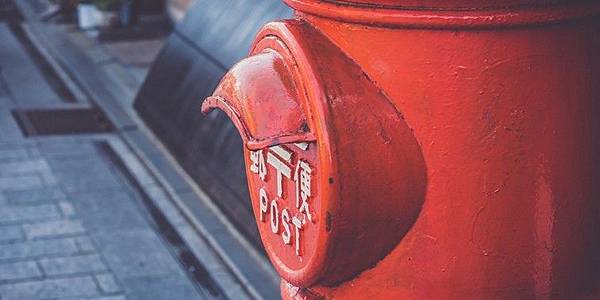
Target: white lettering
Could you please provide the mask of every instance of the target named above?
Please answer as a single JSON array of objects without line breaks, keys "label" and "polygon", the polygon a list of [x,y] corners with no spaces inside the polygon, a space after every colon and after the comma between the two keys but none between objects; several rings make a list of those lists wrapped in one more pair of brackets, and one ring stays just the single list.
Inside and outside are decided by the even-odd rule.
[{"label": "white lettering", "polygon": [[275,199],[271,201],[270,211],[271,219],[270,217],[271,228],[272,232],[276,234],[279,232],[279,218],[278,205],[276,200]]},{"label": "white lettering", "polygon": [[297,256],[301,256],[300,247],[300,232],[302,229],[302,223],[297,217],[293,217],[292,220],[292,224],[294,225],[295,229],[295,251]]},{"label": "white lettering", "polygon": [[263,153],[263,150],[259,150],[257,151],[250,151],[250,161],[251,159],[250,171],[254,173],[259,175],[259,178],[264,181],[265,181],[267,170]]},{"label": "white lettering", "polygon": [[281,146],[274,146],[270,147],[271,152],[272,151],[276,154],[278,155],[285,160],[285,161],[290,162],[292,157],[292,152],[288,151],[288,150]]},{"label": "white lettering", "polygon": [[302,213],[307,217],[309,221],[314,223],[312,215],[309,208],[308,198],[312,195],[311,188],[311,176],[312,170],[307,161],[299,160],[294,173],[294,180],[296,184],[296,206],[301,214]]},{"label": "white lettering", "polygon": [[[276,180],[275,184],[277,188],[276,195],[271,199],[268,194],[274,191],[267,191],[270,187],[263,186],[259,190],[259,214],[258,219],[271,229],[273,234],[280,235],[283,243],[291,246],[290,250],[294,249],[296,255],[301,257],[303,253],[301,233],[309,222],[315,223],[310,206],[315,196],[312,190],[312,176],[316,173],[309,162],[295,155],[302,154],[298,151],[306,151],[309,147],[309,143],[301,143],[274,146],[264,149],[250,152],[249,172],[256,174],[263,181],[271,185],[267,180]],[[295,189],[295,201],[286,200],[285,194],[293,192],[290,187],[284,185],[284,177],[293,182]],[[267,164],[273,167],[277,175],[267,178]]]},{"label": "white lettering", "polygon": [[260,217],[260,221],[264,221],[264,216],[267,212],[268,208],[268,197],[265,189],[264,188],[260,188],[259,193],[259,199]]},{"label": "white lettering", "polygon": [[283,198],[283,178],[282,176],[289,178],[291,177],[291,170],[289,166],[288,166],[276,156],[269,152],[267,158],[267,162],[274,167],[277,171],[277,196]]},{"label": "white lettering", "polygon": [[282,210],[281,218],[282,224],[284,228],[284,230],[282,234],[282,237],[284,244],[288,245],[291,243],[291,239],[290,222],[289,212],[287,208]]},{"label": "white lettering", "polygon": [[306,151],[308,148],[309,144],[305,142],[300,142],[302,143],[295,143],[294,145],[304,151]]}]

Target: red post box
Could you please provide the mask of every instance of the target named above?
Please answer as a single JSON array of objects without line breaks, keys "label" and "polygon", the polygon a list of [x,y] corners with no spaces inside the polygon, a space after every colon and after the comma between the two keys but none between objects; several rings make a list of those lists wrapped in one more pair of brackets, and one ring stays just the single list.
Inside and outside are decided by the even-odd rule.
[{"label": "red post box", "polygon": [[214,94],[203,103],[203,112],[219,107],[230,116],[244,140],[247,172],[253,209],[265,248],[282,279],[283,298],[471,299],[600,298],[600,94],[600,5],[597,1],[471,0],[424,1],[402,0],[284,0],[297,11],[295,19],[267,24],[258,35],[249,55],[226,74]]}]

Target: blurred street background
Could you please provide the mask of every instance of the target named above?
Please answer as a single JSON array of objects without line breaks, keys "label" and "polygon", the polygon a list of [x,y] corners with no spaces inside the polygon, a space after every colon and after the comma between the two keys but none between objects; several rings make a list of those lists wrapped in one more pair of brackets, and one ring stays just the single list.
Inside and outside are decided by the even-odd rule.
[{"label": "blurred street background", "polygon": [[247,52],[252,37],[264,22],[287,16],[291,12],[278,1],[225,1],[188,0],[172,1],[151,0],[145,1],[110,0],[87,1],[0,0],[0,299],[274,299],[279,297],[279,281],[262,249],[250,209],[245,181],[239,136],[224,116],[216,112],[204,117],[199,114],[200,103],[212,90],[224,72]]}]

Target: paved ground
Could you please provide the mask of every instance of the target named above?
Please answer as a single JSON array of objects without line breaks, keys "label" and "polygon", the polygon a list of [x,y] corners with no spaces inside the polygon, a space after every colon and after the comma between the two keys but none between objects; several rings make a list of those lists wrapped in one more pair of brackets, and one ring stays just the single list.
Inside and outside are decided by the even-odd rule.
[{"label": "paved ground", "polygon": [[39,139],[33,143],[24,141],[0,144],[0,258],[0,294],[3,299],[60,298],[98,297],[111,296],[105,299],[168,299],[189,299],[198,298],[194,286],[182,271],[178,263],[171,254],[168,247],[150,224],[135,193],[111,163],[96,138],[60,138]]},{"label": "paved ground", "polygon": [[[10,111],[20,107],[49,107],[70,105],[61,101],[61,97],[50,86],[33,61],[24,55],[11,31],[3,26],[0,48],[0,299],[193,299],[204,298],[203,290],[188,277],[173,248],[159,231],[158,226],[144,205],[140,195],[116,163],[107,142],[119,142],[119,137],[111,134],[30,137],[24,137]],[[20,80],[13,77],[24,64],[28,66],[28,72]],[[14,43],[4,43],[11,38]]]},{"label": "paved ground", "polygon": [[[207,195],[190,180],[138,119],[131,105],[154,56],[159,52],[166,33],[141,27],[142,35],[127,41],[128,32],[96,36],[91,32],[81,32],[73,25],[56,20],[41,23],[33,4],[47,0],[0,0],[0,299],[279,299],[279,278],[267,260],[245,240]],[[93,108],[103,109],[116,130],[104,134],[24,136],[19,126],[14,117],[15,110],[42,108],[53,113],[51,125],[37,126],[43,130],[80,117],[56,117],[56,109]],[[161,20],[151,16],[149,28],[160,27]],[[78,127],[89,122],[70,122],[68,128]]]},{"label": "paved ground", "polygon": [[[63,31],[67,33],[71,40],[92,59],[101,68],[109,72],[119,74],[123,85],[134,91],[138,89],[149,69],[152,63],[161,49],[167,34],[163,33],[141,39],[128,39],[125,37],[112,40],[100,40],[98,31],[82,31],[78,29],[76,25],[67,23],[58,25]],[[148,22],[158,23],[160,21],[155,21],[151,18]]]}]

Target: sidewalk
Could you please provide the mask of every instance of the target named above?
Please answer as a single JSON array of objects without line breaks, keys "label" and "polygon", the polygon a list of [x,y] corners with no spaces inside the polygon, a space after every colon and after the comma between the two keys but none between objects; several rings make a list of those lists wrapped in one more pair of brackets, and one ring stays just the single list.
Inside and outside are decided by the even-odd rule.
[{"label": "sidewalk", "polygon": [[[65,109],[75,104],[64,101],[32,58],[8,24],[0,23],[0,98],[0,298],[4,300],[15,299],[195,299],[220,297],[219,292],[210,282],[199,283],[192,280],[185,267],[195,266],[180,260],[177,250],[154,216],[122,164],[120,155],[132,155],[118,135],[113,133],[68,135],[25,136],[13,116],[12,110],[26,108]],[[152,177],[140,178],[148,184],[152,184]],[[122,153],[116,156],[115,147]]]},{"label": "sidewalk", "polygon": [[[139,119],[131,104],[146,73],[163,40],[154,33],[143,39],[121,40],[121,32],[104,40],[94,38],[93,33],[80,31],[70,24],[40,21],[34,8],[45,0],[0,0],[0,146],[0,299],[279,299],[279,278],[264,254],[244,237],[215,203],[176,162],[171,155]],[[105,278],[112,279],[118,288],[103,288]],[[87,248],[79,238],[87,238]],[[30,233],[33,227],[40,233]],[[51,268],[45,260],[52,260]]]},{"label": "sidewalk", "polygon": [[[112,57],[99,52],[96,57],[108,57],[107,62],[95,61],[93,67],[114,73],[136,69],[129,86],[108,87],[92,72],[84,79],[96,83],[100,89],[86,90],[87,85],[69,81],[70,75],[60,72],[60,66],[28,38],[28,23],[20,24],[12,13],[9,1],[0,0],[0,24],[0,153],[0,299],[214,299],[225,298],[246,299],[251,298],[220,257],[171,199],[168,189],[124,139],[124,134],[139,137],[138,125],[124,113],[116,114],[121,119],[108,128],[101,128],[99,119],[108,119],[97,108],[94,97],[108,98],[126,94],[132,97],[148,64],[147,57],[137,61],[120,43],[108,44]],[[85,34],[61,25],[49,25],[63,30],[82,43],[86,42]],[[78,45],[81,49],[70,49],[93,55],[97,45]],[[131,66],[123,66],[119,57],[133,62]],[[183,186],[183,180],[172,174],[171,179]],[[77,135],[65,133],[65,129],[80,131]],[[49,127],[38,125],[48,123],[48,115],[53,125]],[[41,113],[42,118],[36,118],[31,112]],[[191,200],[198,197],[186,190]],[[155,151],[156,155],[164,159],[164,154]],[[132,99],[121,97],[125,104]],[[219,229],[227,238],[231,235]],[[157,148],[151,144],[147,148]]]},{"label": "sidewalk", "polygon": [[[16,139],[9,142],[3,139],[0,145],[0,260],[0,295],[2,299],[67,298],[114,299],[133,299],[199,299],[206,292],[195,287],[171,253],[173,251],[157,231],[141,202],[140,195],[130,186],[117,166],[113,163],[106,149],[108,141],[119,142],[112,135],[96,136],[38,138],[33,142]],[[1,126],[3,132],[7,126]]]}]

